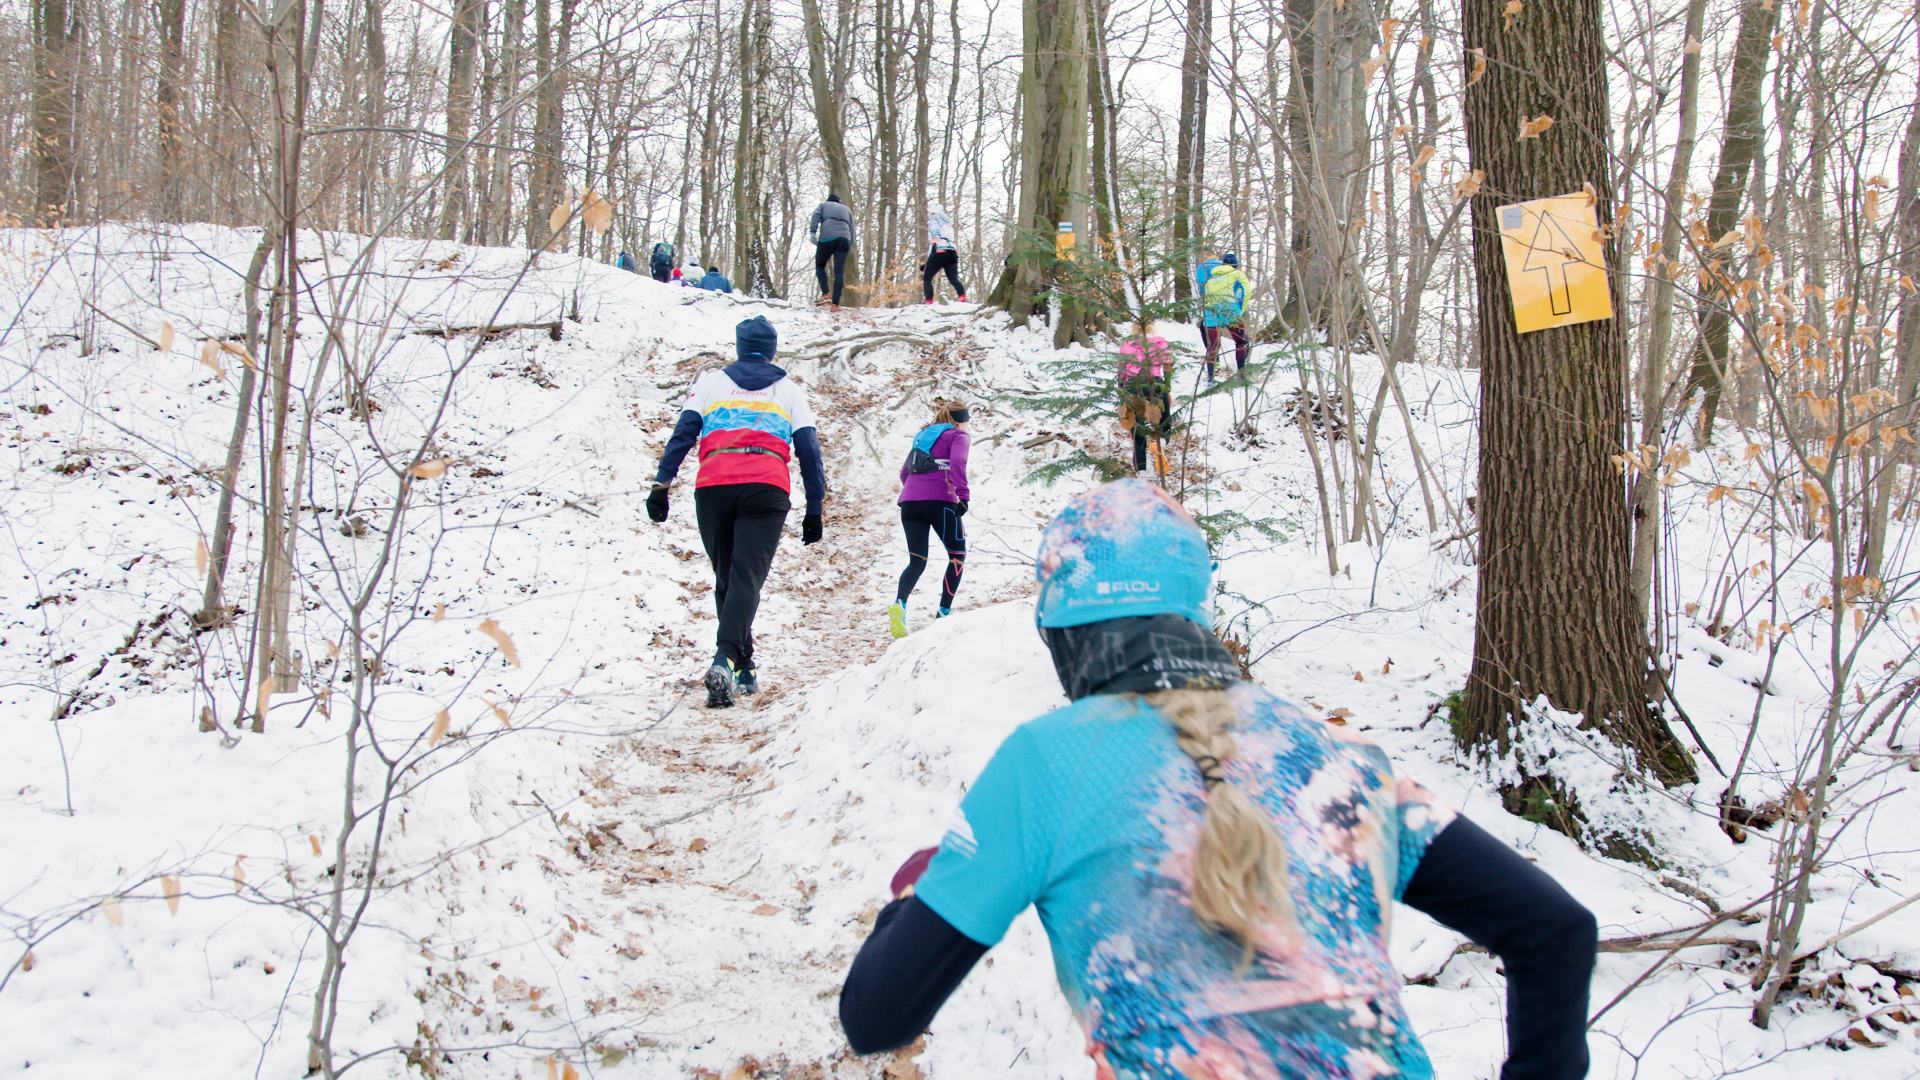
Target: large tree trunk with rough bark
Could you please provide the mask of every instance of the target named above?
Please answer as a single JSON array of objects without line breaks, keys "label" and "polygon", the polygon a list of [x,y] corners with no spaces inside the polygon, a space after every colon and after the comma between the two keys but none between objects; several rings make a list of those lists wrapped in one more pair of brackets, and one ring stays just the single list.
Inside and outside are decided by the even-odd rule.
[{"label": "large tree trunk with rough bark", "polygon": [[[808,68],[814,115],[827,168],[830,192],[849,202],[853,198],[850,160],[845,142],[840,87],[832,75],[838,66],[830,64],[826,31],[822,22],[818,0],[802,0],[802,11],[808,51]],[[848,277],[854,278],[857,261],[850,252],[848,260]]]},{"label": "large tree trunk with rough bark", "polygon": [[51,228],[67,218],[73,196],[75,157],[75,72],[79,57],[78,13],[70,7],[68,0],[33,0],[30,7],[34,48],[33,154],[36,177],[34,224]]},{"label": "large tree trunk with rough bark", "polygon": [[[1694,779],[1692,761],[1646,699],[1648,648],[1629,595],[1630,524],[1620,474],[1610,459],[1621,452],[1627,431],[1625,341],[1617,318],[1518,334],[1495,211],[1500,204],[1594,188],[1601,227],[1611,226],[1613,196],[1607,138],[1610,127],[1600,0],[1530,5],[1506,27],[1501,6],[1483,0],[1462,0],[1465,48],[1485,50],[1487,74],[1466,91],[1465,120],[1472,167],[1484,171],[1484,188],[1470,207],[1478,301],[1482,410],[1477,514],[1481,525],[1474,656],[1463,701],[1454,714],[1456,735],[1470,748],[1507,754],[1516,722],[1539,695],[1632,752],[1639,765],[1667,783]],[[1544,135],[1519,140],[1522,120],[1546,114],[1555,119]],[[1610,275],[1615,312],[1624,312],[1617,275]],[[1618,266],[1611,239],[1604,252],[1609,268]]]},{"label": "large tree trunk with rough bark", "polygon": [[[1024,63],[1022,75],[1022,113],[1020,198],[1014,254],[987,303],[1008,310],[1015,326],[1025,326],[1035,312],[1035,302],[1051,285],[1055,276],[1053,239],[1058,223],[1070,220],[1075,212],[1073,195],[1085,172],[1088,120],[1086,54],[1086,14],[1083,0],[1027,0],[1024,10]],[[1068,337],[1075,337],[1081,316],[1075,305],[1064,303],[1056,314],[1056,345],[1063,344],[1059,331],[1065,327]]]},{"label": "large tree trunk with rough bark", "polygon": [[466,216],[469,191],[469,165],[474,86],[480,36],[484,28],[484,0],[456,0],[450,30],[448,93],[446,108],[447,137],[447,164],[439,227],[440,240],[458,240],[461,221]]}]

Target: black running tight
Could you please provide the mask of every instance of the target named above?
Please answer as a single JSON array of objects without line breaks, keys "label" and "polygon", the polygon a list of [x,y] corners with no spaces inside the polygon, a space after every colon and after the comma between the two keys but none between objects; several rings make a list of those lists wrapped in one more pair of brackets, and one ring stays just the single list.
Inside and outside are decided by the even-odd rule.
[{"label": "black running tight", "polygon": [[912,500],[900,504],[901,518],[910,555],[908,566],[900,576],[897,599],[903,606],[927,565],[929,554],[929,532],[936,531],[948,555],[948,563],[942,582],[940,607],[950,609],[964,569],[966,546],[961,510],[957,503],[935,500]]}]

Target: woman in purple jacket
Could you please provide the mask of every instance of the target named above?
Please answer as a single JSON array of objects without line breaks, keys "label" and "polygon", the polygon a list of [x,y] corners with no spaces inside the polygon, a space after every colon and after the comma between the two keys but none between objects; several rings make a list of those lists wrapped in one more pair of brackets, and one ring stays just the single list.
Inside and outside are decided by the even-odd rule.
[{"label": "woman in purple jacket", "polygon": [[929,531],[936,531],[948,555],[937,618],[948,616],[964,569],[966,545],[962,519],[968,508],[969,491],[966,468],[969,446],[970,412],[962,403],[952,402],[941,404],[931,425],[917,433],[912,449],[901,469],[902,491],[898,501],[911,559],[899,579],[897,599],[889,608],[890,632],[895,639],[906,637],[905,604],[929,560]]}]

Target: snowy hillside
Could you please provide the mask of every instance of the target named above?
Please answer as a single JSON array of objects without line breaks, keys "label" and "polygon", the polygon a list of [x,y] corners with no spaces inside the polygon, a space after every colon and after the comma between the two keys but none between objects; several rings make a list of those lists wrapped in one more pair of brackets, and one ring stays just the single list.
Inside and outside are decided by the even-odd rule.
[{"label": "snowy hillside", "polygon": [[[311,235],[301,356],[291,400],[318,390],[298,552],[299,689],[275,695],[264,733],[242,728],[252,595],[233,626],[194,626],[243,357],[218,345],[245,332],[242,283],[257,233],[114,229],[0,233],[5,462],[0,625],[0,922],[17,942],[0,985],[0,1072],[56,1077],[304,1075],[331,892],[360,898],[332,1045],[366,1075],[680,1077],[912,1075],[901,1061],[851,1058],[835,1022],[836,990],[901,858],[936,839],[959,796],[1008,730],[1065,701],[1032,625],[1030,555],[1040,527],[1091,475],[1046,488],[1022,480],[1073,445],[1123,452],[1112,429],[1066,425],[1016,404],[1048,379],[1049,343],[969,304],[839,313],[678,288],[568,257],[440,244]],[[1245,392],[1203,400],[1186,464],[1196,510],[1256,521],[1221,540],[1221,615],[1273,690],[1378,739],[1404,769],[1567,884],[1624,951],[1603,953],[1592,993],[1597,1012],[1665,955],[1622,940],[1695,926],[1766,894],[1774,833],[1735,844],[1715,823],[1720,776],[1674,791],[1619,790],[1605,753],[1550,716],[1542,733],[1597,820],[1657,841],[1662,868],[1605,859],[1501,809],[1492,778],[1458,754],[1435,704],[1461,688],[1472,655],[1472,544],[1428,533],[1403,428],[1387,423],[1377,509],[1389,542],[1324,550],[1312,461],[1281,407],[1290,370],[1253,407],[1254,436],[1230,435]],[[1911,907],[1816,953],[1768,1031],[1751,1026],[1754,921],[1721,921],[1598,1019],[1591,1039],[1597,1077],[1910,1077],[1920,1070],[1913,1014],[1894,1007],[1920,967],[1920,918]],[[740,709],[707,711],[697,684],[712,651],[711,577],[692,518],[690,462],[662,527],[640,505],[689,381],[703,366],[731,360],[733,323],[756,313],[775,322],[784,364],[812,395],[830,475],[824,542],[803,548],[793,513],[756,622],[763,692]],[[1721,763],[1740,760],[1757,707],[1749,786],[1779,800],[1817,720],[1824,639],[1809,623],[1769,671],[1753,638],[1682,627],[1675,692]],[[1031,912],[949,1002],[916,1060],[929,1077],[1092,1077]],[[921,580],[900,643],[887,636],[885,610],[906,557],[894,505],[899,461],[937,394],[975,403],[969,562],[953,619],[932,623],[937,582]],[[1896,723],[1850,769],[1835,848],[1802,939],[1816,946],[1915,893],[1915,755]],[[1494,961],[1413,911],[1398,911],[1392,939],[1414,1021],[1447,1080],[1492,1077],[1503,1057],[1503,980]],[[1675,595],[1702,599],[1766,553],[1725,530],[1748,459],[1703,453],[1676,490]],[[1399,371],[1423,450],[1457,507],[1474,487],[1472,373],[1422,368]],[[259,559],[259,426],[245,451],[231,583]],[[348,700],[359,693],[381,753],[346,759]],[[1863,669],[1903,655],[1917,622],[1906,616],[1868,646]],[[375,813],[338,850],[348,783]],[[379,659],[352,665],[351,628]],[[359,874],[378,828],[376,879]]]}]

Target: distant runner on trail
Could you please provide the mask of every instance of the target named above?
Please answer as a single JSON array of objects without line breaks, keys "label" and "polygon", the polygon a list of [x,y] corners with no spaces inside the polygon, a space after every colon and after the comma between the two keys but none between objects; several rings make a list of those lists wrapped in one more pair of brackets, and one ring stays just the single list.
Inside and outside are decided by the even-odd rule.
[{"label": "distant runner on trail", "polygon": [[1149,435],[1164,438],[1170,427],[1170,417],[1173,408],[1170,394],[1172,361],[1166,339],[1152,335],[1152,323],[1141,319],[1135,326],[1133,335],[1119,346],[1120,360],[1117,378],[1122,400],[1120,423],[1132,433],[1133,467],[1136,473],[1147,471]]},{"label": "distant runner on trail", "polygon": [[957,271],[958,260],[955,236],[949,215],[940,204],[930,206],[928,224],[931,249],[922,269],[923,283],[923,298],[926,304],[934,303],[934,280],[943,270],[956,295],[958,302],[967,302],[966,291]]},{"label": "distant runner on trail", "polygon": [[1235,342],[1236,368],[1244,368],[1250,356],[1250,345],[1244,322],[1244,310],[1250,282],[1238,269],[1236,254],[1226,253],[1210,271],[1204,286],[1202,332],[1206,350],[1206,371],[1209,384],[1214,381],[1221,331],[1225,330]]},{"label": "distant runner on trail", "polygon": [[[830,305],[833,310],[838,310],[843,293],[846,261],[851,248],[854,230],[851,212],[835,194],[829,194],[813,213],[810,220],[809,235],[816,245],[814,264],[821,295],[816,305]],[[826,268],[830,259],[833,265],[833,277],[830,285]]]},{"label": "distant runner on trail", "polygon": [[1211,629],[1210,556],[1202,529],[1164,491],[1139,479],[1120,479],[1077,497],[1041,534],[1036,561],[1038,626],[1071,703],[1014,730],[966,793],[938,848],[915,853],[893,878],[893,894],[848,973],[839,1018],[854,1050],[870,1054],[914,1040],[969,971],[1030,904],[1047,932],[1060,987],[1083,1028],[1099,1079],[1430,1080],[1434,1071],[1405,1011],[1385,936],[1396,898],[1465,934],[1502,958],[1508,989],[1508,1053],[1502,1080],[1574,1080],[1585,1075],[1588,987],[1597,944],[1595,918],[1547,875],[1393,768],[1384,751],[1354,730],[1321,721],[1248,681]]},{"label": "distant runner on trail", "polygon": [[970,441],[970,411],[959,402],[940,405],[931,424],[917,433],[900,472],[902,489],[898,502],[910,560],[899,579],[896,601],[888,608],[890,632],[895,639],[906,637],[905,606],[929,559],[929,532],[937,534],[948,555],[936,618],[948,616],[965,566],[966,542],[962,519],[967,512],[970,495],[966,472]]},{"label": "distant runner on trail", "polygon": [[676,261],[673,243],[662,241],[656,243],[651,251],[649,268],[652,279],[665,283],[671,280]]},{"label": "distant runner on trail", "polygon": [[737,361],[724,369],[706,371],[695,382],[663,454],[646,506],[649,518],[657,523],[668,519],[668,489],[688,452],[698,445],[699,463],[694,498],[701,539],[715,574],[714,596],[718,617],[717,650],[705,679],[709,708],[732,706],[735,695],[758,691],[751,626],[790,504],[789,459],[797,451],[807,501],[801,539],[810,546],[821,538],[825,477],[813,412],[804,392],[772,362],[777,350],[777,330],[761,315],[736,326]]}]

